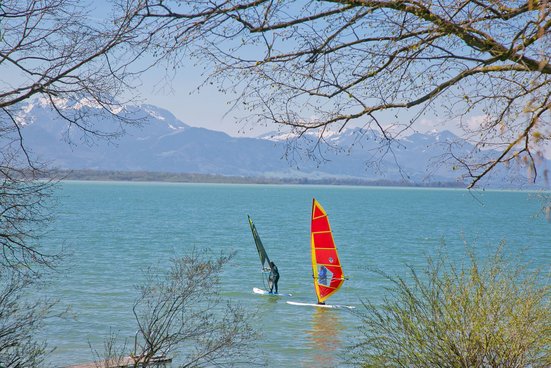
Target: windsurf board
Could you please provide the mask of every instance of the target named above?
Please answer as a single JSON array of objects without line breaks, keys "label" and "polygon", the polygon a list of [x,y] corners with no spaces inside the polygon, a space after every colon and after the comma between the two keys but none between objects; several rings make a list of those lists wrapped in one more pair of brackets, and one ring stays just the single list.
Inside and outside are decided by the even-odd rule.
[{"label": "windsurf board", "polygon": [[261,289],[255,287],[254,289],[253,287],[253,292],[256,294],[271,296],[275,296],[290,297],[292,296],[292,294],[280,293],[271,293],[268,291]]},{"label": "windsurf board", "polygon": [[291,301],[287,301],[287,304],[299,306],[307,306],[323,308],[340,309],[355,309],[355,306],[339,305],[324,304],[310,303],[297,302]]}]

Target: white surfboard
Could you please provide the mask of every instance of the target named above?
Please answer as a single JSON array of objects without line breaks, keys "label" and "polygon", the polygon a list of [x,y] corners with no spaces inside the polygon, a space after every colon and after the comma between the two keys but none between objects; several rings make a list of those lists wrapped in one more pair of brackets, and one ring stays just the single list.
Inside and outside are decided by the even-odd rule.
[{"label": "white surfboard", "polygon": [[308,306],[321,308],[342,309],[355,309],[355,306],[339,305],[324,304],[310,303],[297,302],[291,301],[287,301],[286,303],[291,305],[304,306]]},{"label": "white surfboard", "polygon": [[271,293],[268,291],[261,289],[255,287],[254,289],[253,287],[253,292],[256,294],[264,295],[269,296],[274,296],[291,297],[292,295],[293,294],[277,293]]}]

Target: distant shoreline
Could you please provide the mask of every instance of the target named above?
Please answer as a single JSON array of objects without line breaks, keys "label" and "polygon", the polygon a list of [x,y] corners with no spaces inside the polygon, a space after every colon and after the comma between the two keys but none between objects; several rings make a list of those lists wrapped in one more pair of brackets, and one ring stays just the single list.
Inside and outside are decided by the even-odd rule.
[{"label": "distant shoreline", "polygon": [[457,182],[444,182],[416,183],[404,181],[395,181],[382,179],[372,180],[357,178],[322,178],[316,179],[304,177],[290,178],[263,177],[243,176],[229,176],[213,174],[183,173],[156,172],[146,171],[127,171],[91,170],[87,169],[85,170],[53,170],[49,172],[53,177],[62,180],[97,181],[153,182],[182,183],[209,183],[232,184],[287,184],[310,185],[325,185],[370,186],[405,187],[448,188],[465,188],[466,184]]}]

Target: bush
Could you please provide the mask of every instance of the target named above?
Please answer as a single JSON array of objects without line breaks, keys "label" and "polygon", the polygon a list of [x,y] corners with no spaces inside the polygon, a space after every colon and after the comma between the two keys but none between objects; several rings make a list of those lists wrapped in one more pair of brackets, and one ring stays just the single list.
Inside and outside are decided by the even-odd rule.
[{"label": "bush", "polygon": [[469,252],[468,263],[456,267],[442,254],[435,259],[429,257],[424,274],[419,274],[410,266],[408,274],[412,279],[382,275],[392,284],[387,288],[388,294],[379,306],[367,301],[358,313],[362,320],[360,341],[353,348],[350,363],[365,367],[551,367],[551,312],[548,277],[537,271],[530,271],[525,266],[506,260],[503,254],[503,245],[483,263],[477,260],[473,251]]}]

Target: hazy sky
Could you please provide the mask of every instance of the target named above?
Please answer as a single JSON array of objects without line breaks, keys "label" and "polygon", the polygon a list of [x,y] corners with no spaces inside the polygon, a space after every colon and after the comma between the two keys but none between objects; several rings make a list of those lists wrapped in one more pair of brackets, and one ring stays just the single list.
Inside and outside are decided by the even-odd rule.
[{"label": "hazy sky", "polygon": [[[203,65],[196,65],[200,61],[191,59],[173,73],[171,66],[161,63],[157,68],[148,70],[141,78],[141,84],[135,91],[143,103],[148,103],[168,110],[180,120],[188,125],[226,132],[234,136],[249,136],[254,137],[268,132],[277,130],[279,126],[245,126],[239,119],[240,112],[235,110],[230,111],[232,99],[236,97],[218,92],[216,85],[207,85],[197,89],[205,79]],[[94,18],[101,21],[101,17],[105,17],[111,8],[110,0],[97,0],[90,3],[91,7],[95,9],[92,13]],[[413,112],[410,110],[397,111],[380,113],[379,117],[383,116],[383,120],[394,121],[396,113],[404,122],[409,120]],[[417,127],[418,131],[426,132],[434,129],[434,123],[430,117],[418,122]],[[165,67],[170,69],[170,77],[167,81]],[[439,125],[439,130],[446,128]]]},{"label": "hazy sky", "polygon": [[[142,101],[168,110],[180,120],[188,125],[226,132],[234,136],[249,136],[254,137],[268,132],[277,130],[279,126],[245,126],[239,119],[240,111],[230,110],[232,100],[235,96],[224,94],[218,91],[216,85],[208,85],[199,87],[205,79],[203,64],[198,66],[199,60],[191,59],[173,73],[172,67],[161,63],[157,68],[148,70],[141,78],[142,83],[137,90]],[[459,133],[456,128],[457,123],[449,122],[443,125],[441,120],[429,114],[416,122],[414,130],[421,132],[436,130],[441,131],[447,129]],[[396,115],[401,123],[406,123],[415,113],[415,109],[383,112],[378,115],[383,125],[389,124],[396,121]],[[109,9],[108,0],[101,0],[92,3],[99,15]],[[170,77],[167,81],[165,67],[170,69]],[[355,126],[360,125],[358,121]],[[409,133],[414,133],[412,129]]]},{"label": "hazy sky", "polygon": [[[136,89],[142,102],[152,104],[168,110],[184,123],[193,126],[222,131],[234,136],[257,136],[267,132],[277,130],[278,126],[244,126],[239,119],[239,111],[230,111],[232,96],[219,92],[216,87],[210,85],[197,89],[206,78],[200,74],[204,71],[202,65],[196,66],[197,60],[191,60],[175,72],[168,82],[165,78],[166,74],[165,69],[166,65],[161,64],[155,69],[148,70],[141,78],[141,85]],[[92,9],[90,16],[100,21],[111,11],[110,0],[96,0],[88,3]],[[400,120],[406,122],[414,114],[412,110],[389,112],[385,119],[386,113],[382,114],[383,125],[386,124],[384,120],[395,121],[394,115],[398,114]],[[434,117],[428,116],[416,124],[416,130],[423,132],[435,129]],[[440,123],[437,128],[440,130],[453,128],[453,124],[445,126]]]},{"label": "hazy sky", "polygon": [[[215,85],[208,85],[197,90],[206,77],[201,75],[204,67],[195,65],[198,60],[190,60],[182,67],[177,69],[170,80],[166,80],[165,65],[161,64],[157,68],[148,70],[141,78],[141,83],[136,90],[142,102],[152,104],[170,111],[180,120],[188,125],[226,132],[231,135],[257,136],[267,132],[277,130],[278,126],[243,126],[239,119],[240,111],[230,111],[232,96],[224,94],[218,91]],[[414,127],[416,131],[425,132],[436,129],[440,131],[448,129],[458,134],[457,122],[447,121],[442,117],[428,115],[417,121]],[[87,0],[91,8],[90,17],[101,22],[112,9],[109,0]],[[406,110],[388,113],[393,115],[397,112],[399,121],[406,122],[412,117],[414,111]],[[464,123],[471,125],[479,125],[483,116],[478,116],[474,113]],[[384,115],[381,121],[383,125],[397,119],[393,116],[388,116],[387,120]]]},{"label": "hazy sky", "polygon": [[[168,81],[164,80],[165,73],[162,69],[150,70],[142,78],[143,84],[139,91],[141,96],[146,102],[168,110],[174,114],[178,119],[189,125],[227,132],[232,135],[243,135],[240,131],[242,124],[238,123],[234,112],[228,112],[230,108],[228,102],[231,97],[218,92],[215,86],[206,86],[197,91],[197,88],[205,78],[200,75],[202,69],[194,66],[191,60],[188,65],[177,72],[173,80]],[[249,137],[259,135],[267,130],[260,130],[246,133]]]},{"label": "hazy sky", "polygon": [[[180,120],[188,125],[226,132],[231,135],[243,135],[240,131],[242,124],[239,124],[234,114],[230,113],[225,116],[231,106],[227,104],[230,97],[218,92],[215,86],[204,87],[198,92],[197,88],[205,79],[200,75],[203,70],[201,66],[194,66],[197,60],[190,60],[186,65],[178,70],[170,81],[165,80],[166,74],[165,69],[166,65],[161,64],[158,68],[147,71],[141,78],[141,84],[134,93],[137,92],[142,102],[152,104],[170,111]],[[111,4],[113,0],[87,0],[87,4],[90,10],[89,16],[101,22],[112,10]],[[247,131],[247,136],[257,136],[267,131],[267,129],[255,129],[255,131]]]},{"label": "hazy sky", "polygon": [[[264,133],[277,130],[278,126],[244,126],[239,119],[240,111],[231,110],[231,101],[235,96],[224,94],[218,91],[215,85],[200,86],[206,77],[201,75],[203,68],[195,65],[196,60],[190,60],[186,65],[178,70],[168,82],[163,67],[151,70],[141,77],[142,84],[138,90],[140,97],[144,103],[148,103],[168,110],[184,123],[193,126],[222,131],[234,136],[258,136]],[[444,124],[440,123],[436,127],[434,117],[429,116],[418,121],[415,126],[416,131],[424,132],[435,130],[455,130],[455,123]],[[395,121],[397,115],[400,121],[406,122],[412,117],[414,109],[405,110],[380,113],[383,118],[383,126],[385,117],[390,121]]]}]

